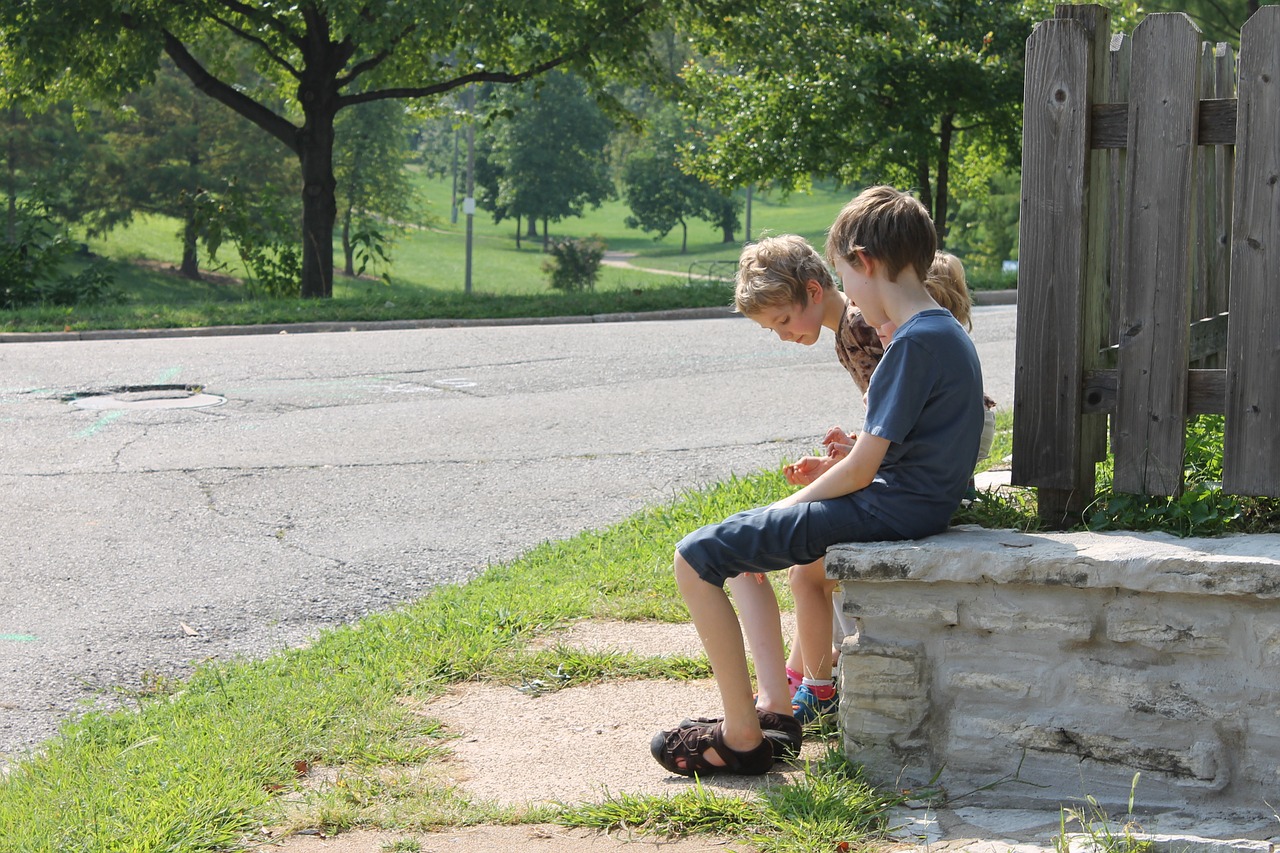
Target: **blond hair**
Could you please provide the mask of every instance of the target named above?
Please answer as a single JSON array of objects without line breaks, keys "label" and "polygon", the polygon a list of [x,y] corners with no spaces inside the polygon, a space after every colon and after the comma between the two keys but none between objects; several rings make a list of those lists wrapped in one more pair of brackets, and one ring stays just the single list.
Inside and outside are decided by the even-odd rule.
[{"label": "blond hair", "polygon": [[865,189],[842,209],[829,230],[826,245],[827,258],[834,264],[839,259],[859,270],[862,265],[857,253],[861,252],[884,265],[888,280],[895,281],[902,270],[911,266],[921,283],[926,279],[937,248],[937,233],[929,213],[917,199],[892,187],[882,185]]},{"label": "blond hair", "polygon": [[809,300],[807,286],[809,281],[817,281],[824,290],[832,291],[836,289],[834,277],[822,257],[807,240],[797,235],[780,235],[763,238],[745,247],[741,253],[735,280],[734,310],[745,315],[755,314],[770,308],[787,306],[793,304],[807,305]]},{"label": "blond hair", "polygon": [[971,314],[972,300],[967,284],[963,265],[957,257],[945,251],[937,251],[924,282],[924,286],[932,298],[942,307],[951,312],[965,329],[972,330]]}]

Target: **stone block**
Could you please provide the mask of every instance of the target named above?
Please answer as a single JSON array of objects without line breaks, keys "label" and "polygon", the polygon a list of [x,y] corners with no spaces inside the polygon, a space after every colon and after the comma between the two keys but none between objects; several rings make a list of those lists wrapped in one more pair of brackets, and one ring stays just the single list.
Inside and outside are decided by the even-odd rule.
[{"label": "stone block", "polygon": [[1176,649],[1186,651],[1220,652],[1230,647],[1231,614],[1218,602],[1204,599],[1190,600],[1181,597],[1176,601],[1167,596],[1136,596],[1128,595],[1110,602],[1104,609],[1107,639],[1116,643],[1136,643],[1157,649]]},{"label": "stone block", "polygon": [[1033,636],[1051,637],[1069,641],[1087,640],[1094,631],[1094,619],[1085,598],[1044,591],[1038,588],[983,586],[980,594],[974,596],[962,610],[962,625],[994,633],[1014,635],[1018,637]]},{"label": "stone block", "polygon": [[922,589],[915,584],[911,594],[905,595],[892,585],[859,583],[850,581],[841,583],[844,613],[860,619],[886,618],[916,624],[955,625],[958,621],[958,606],[953,588],[944,587]]}]

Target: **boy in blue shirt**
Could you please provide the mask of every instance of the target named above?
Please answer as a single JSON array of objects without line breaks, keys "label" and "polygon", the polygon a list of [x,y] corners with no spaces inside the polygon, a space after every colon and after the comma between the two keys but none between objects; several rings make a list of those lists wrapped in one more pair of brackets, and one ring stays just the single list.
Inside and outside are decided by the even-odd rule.
[{"label": "boy in blue shirt", "polygon": [[[945,530],[967,487],[977,454],[983,419],[981,368],[972,342],[955,318],[933,300],[923,283],[936,253],[936,233],[928,212],[915,198],[883,185],[864,190],[841,211],[828,233],[827,251],[848,296],[871,326],[896,325],[893,340],[872,376],[864,428],[850,452],[808,485],[770,506],[748,510],[689,534],[676,546],[674,575],[715,674],[725,713],[723,719],[688,722],[653,736],[650,752],[667,770],[684,775],[724,772],[759,775],[771,769],[776,751],[763,730],[780,728],[778,717],[790,713],[755,707],[739,619],[723,588],[726,581],[746,573],[768,572],[814,562],[833,544],[918,538]],[[813,324],[803,311],[751,317],[784,338]]]}]

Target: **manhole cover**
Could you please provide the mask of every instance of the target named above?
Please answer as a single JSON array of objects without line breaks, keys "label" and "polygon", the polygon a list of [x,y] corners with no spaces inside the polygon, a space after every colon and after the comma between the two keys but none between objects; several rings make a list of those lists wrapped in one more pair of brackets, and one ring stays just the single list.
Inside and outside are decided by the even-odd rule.
[{"label": "manhole cover", "polygon": [[119,409],[179,409],[217,406],[227,402],[224,397],[207,393],[199,385],[155,385],[151,386],[131,386],[104,391],[78,392],[67,397],[74,408],[94,410]]}]

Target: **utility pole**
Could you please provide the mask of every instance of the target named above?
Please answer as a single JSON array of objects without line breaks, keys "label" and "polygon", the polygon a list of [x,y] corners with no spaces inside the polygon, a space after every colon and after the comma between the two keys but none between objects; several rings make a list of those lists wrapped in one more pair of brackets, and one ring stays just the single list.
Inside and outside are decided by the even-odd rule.
[{"label": "utility pole", "polygon": [[454,131],[452,166],[452,186],[450,224],[456,224],[458,220],[458,170],[459,144],[460,132],[455,126]]},{"label": "utility pole", "polygon": [[473,87],[468,86],[467,95],[467,149],[466,194],[464,201],[464,213],[466,217],[465,270],[464,292],[469,295],[472,291],[473,223],[475,210],[474,187],[474,109],[475,96]]}]

